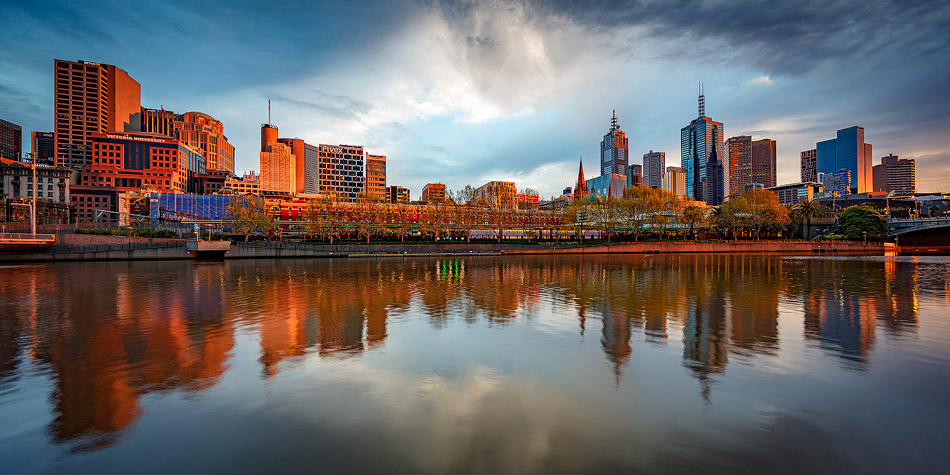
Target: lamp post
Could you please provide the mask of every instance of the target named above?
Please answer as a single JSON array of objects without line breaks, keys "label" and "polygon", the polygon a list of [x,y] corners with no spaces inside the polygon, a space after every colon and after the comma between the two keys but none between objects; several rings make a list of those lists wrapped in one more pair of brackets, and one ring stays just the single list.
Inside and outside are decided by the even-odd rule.
[{"label": "lamp post", "polygon": [[37,191],[36,174],[36,164],[34,155],[30,152],[24,152],[22,155],[30,160],[32,171],[32,197],[30,209],[31,209],[31,234],[36,235],[36,195]]}]

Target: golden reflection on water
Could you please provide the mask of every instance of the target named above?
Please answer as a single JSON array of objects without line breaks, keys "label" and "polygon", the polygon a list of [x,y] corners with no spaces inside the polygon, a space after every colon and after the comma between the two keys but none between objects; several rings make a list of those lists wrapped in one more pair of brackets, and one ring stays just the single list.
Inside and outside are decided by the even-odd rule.
[{"label": "golden reflection on water", "polygon": [[[54,416],[48,432],[56,443],[75,441],[80,451],[107,446],[142,415],[141,396],[166,391],[201,392],[216,385],[228,368],[239,330],[257,334],[261,378],[273,378],[289,365],[302,364],[309,353],[324,359],[353,358],[386,345],[392,319],[423,318],[436,330],[455,324],[485,324],[501,330],[518,319],[555,318],[571,321],[579,337],[600,322],[600,349],[619,383],[639,338],[652,345],[668,346],[673,335],[681,335],[682,365],[700,384],[700,395],[708,402],[714,376],[725,371],[732,355],[774,358],[780,351],[780,336],[779,319],[783,304],[800,308],[804,338],[851,370],[868,370],[880,331],[889,338],[917,334],[921,278],[920,262],[903,260],[785,258],[773,256],[666,255],[662,256],[351,260],[271,261],[230,261],[222,263],[142,262],[7,267],[0,278],[0,301],[4,302],[0,331],[0,385],[30,368],[47,370],[55,383],[51,398]],[[946,300],[950,294],[950,266],[928,285]],[[558,315],[538,315],[545,301],[557,309]]]}]

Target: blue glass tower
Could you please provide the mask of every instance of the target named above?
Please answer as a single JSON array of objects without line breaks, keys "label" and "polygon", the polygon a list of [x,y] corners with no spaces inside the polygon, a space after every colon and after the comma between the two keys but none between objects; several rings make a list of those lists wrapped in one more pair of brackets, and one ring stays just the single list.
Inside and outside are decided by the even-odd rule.
[{"label": "blue glass tower", "polygon": [[[699,117],[691,121],[689,125],[681,129],[681,165],[686,171],[686,191],[693,200],[706,200],[706,163],[715,149],[718,153],[723,150],[723,124],[705,116],[705,97],[700,88],[699,103]],[[720,179],[727,180],[724,176]]]},{"label": "blue glass tower", "polygon": [[849,170],[851,177],[850,193],[864,193],[872,190],[872,145],[864,142],[864,128],[860,126],[854,126],[838,130],[836,138],[816,143],[816,165],[818,173],[832,174],[841,170]]}]

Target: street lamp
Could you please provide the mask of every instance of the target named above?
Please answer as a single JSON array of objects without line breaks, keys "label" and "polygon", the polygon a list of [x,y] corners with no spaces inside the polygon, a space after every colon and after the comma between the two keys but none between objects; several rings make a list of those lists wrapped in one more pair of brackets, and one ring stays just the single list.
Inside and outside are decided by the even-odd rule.
[{"label": "street lamp", "polygon": [[36,171],[36,162],[33,153],[29,152],[24,152],[22,157],[30,159],[32,171],[32,182],[33,184],[32,189],[31,212],[31,234],[36,235],[36,199],[37,195]]}]

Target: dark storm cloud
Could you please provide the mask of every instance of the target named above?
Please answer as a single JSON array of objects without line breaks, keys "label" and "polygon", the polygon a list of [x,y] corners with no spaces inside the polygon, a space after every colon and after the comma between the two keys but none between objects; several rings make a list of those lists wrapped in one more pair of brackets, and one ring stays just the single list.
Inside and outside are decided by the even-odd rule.
[{"label": "dark storm cloud", "polygon": [[686,48],[704,49],[703,40],[715,39],[742,50],[753,64],[774,74],[796,75],[827,67],[829,75],[835,73],[835,66],[860,64],[869,69],[882,66],[892,67],[947,51],[950,40],[950,3],[940,0],[912,2],[883,0],[862,2],[832,1],[704,1],[676,0],[659,2],[631,1],[556,1],[536,3],[537,10],[568,17],[591,28],[644,27],[650,36],[676,41]]}]

